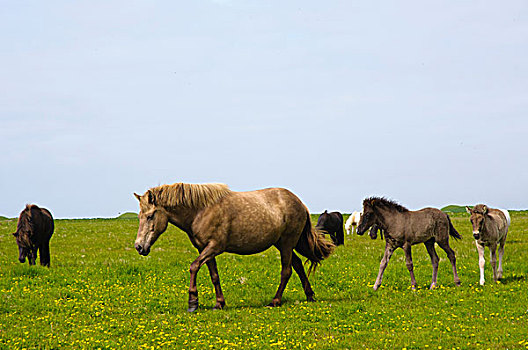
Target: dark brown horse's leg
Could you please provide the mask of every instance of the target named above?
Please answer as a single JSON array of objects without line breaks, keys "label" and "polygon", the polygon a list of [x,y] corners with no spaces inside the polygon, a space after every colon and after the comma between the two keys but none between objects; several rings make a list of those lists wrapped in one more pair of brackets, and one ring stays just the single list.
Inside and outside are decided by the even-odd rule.
[{"label": "dark brown horse's leg", "polygon": [[430,286],[430,289],[434,289],[436,287],[437,283],[437,277],[439,258],[437,254],[434,246],[435,242],[433,238],[423,243],[427,246],[426,247],[427,251],[430,256],[433,270],[432,275],[432,282]]},{"label": "dark brown horse's leg", "polygon": [[454,251],[450,248],[448,241],[444,242],[437,242],[440,247],[445,251],[452,265],[452,268],[454,277],[454,281],[457,286],[460,286],[461,282],[459,277],[457,273],[456,264],[456,259]]},{"label": "dark brown horse's leg", "polygon": [[301,281],[305,294],[307,298],[307,301],[311,302],[315,301],[314,297],[314,293],[312,289],[307,276],[304,269],[301,259],[293,252],[292,253],[292,265],[294,269],[298,275]]},{"label": "dark brown horse's leg", "polygon": [[222,291],[220,283],[220,280],[217,268],[216,260],[217,259],[213,258],[206,263],[208,267],[210,274],[211,279],[215,289],[216,299],[216,304],[214,308],[215,309],[223,309],[225,305],[225,300]]},{"label": "dark brown horse's leg", "polygon": [[373,289],[376,290],[378,289],[382,282],[383,274],[392,255],[396,247],[394,247],[386,243],[385,252],[383,257],[380,263],[379,272],[375,283]]},{"label": "dark brown horse's leg", "polygon": [[416,283],[413,269],[413,265],[411,248],[411,244],[406,242],[403,246],[403,249],[405,253],[406,261],[406,266],[410,274],[411,282],[411,286],[413,290],[416,288]]},{"label": "dark brown horse's leg", "polygon": [[210,243],[200,252],[200,255],[191,263],[190,268],[190,282],[189,291],[188,312],[194,312],[198,307],[198,294],[196,282],[197,274],[201,266],[216,255],[218,254],[214,248],[214,244]]},{"label": "dark brown horse's leg", "polygon": [[273,307],[281,305],[282,295],[292,273],[292,258],[293,250],[292,248],[286,249],[282,247],[279,248],[281,257],[281,281],[277,291],[272,301],[268,306],[272,306]]},{"label": "dark brown horse's leg", "polygon": [[45,242],[47,243],[43,243],[39,248],[40,258],[40,263],[42,266],[46,266],[49,267],[50,265],[50,259],[49,242]]}]

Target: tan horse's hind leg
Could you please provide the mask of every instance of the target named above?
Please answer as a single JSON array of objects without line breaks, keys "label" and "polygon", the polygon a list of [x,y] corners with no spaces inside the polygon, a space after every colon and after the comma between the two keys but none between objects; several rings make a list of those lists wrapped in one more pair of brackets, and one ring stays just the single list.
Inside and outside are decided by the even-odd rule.
[{"label": "tan horse's hind leg", "polygon": [[277,245],[279,249],[281,258],[281,281],[277,291],[272,301],[268,306],[273,307],[280,306],[282,299],[282,295],[292,273],[292,262],[293,248],[286,249]]},{"label": "tan horse's hind leg", "polygon": [[296,252],[292,252],[292,265],[294,269],[298,275],[301,281],[305,294],[307,298],[307,301],[311,302],[315,301],[314,297],[314,293],[309,282],[308,278],[306,274],[301,260],[295,253]]},{"label": "tan horse's hind leg", "polygon": [[225,299],[221,288],[219,275],[218,272],[217,267],[216,260],[214,257],[206,263],[208,267],[210,274],[211,280],[213,284],[215,289],[216,299],[216,304],[214,308],[215,309],[223,309],[225,306]]},{"label": "tan horse's hind leg", "polygon": [[503,274],[503,270],[502,263],[504,251],[505,239],[499,243],[498,254],[499,252],[499,264],[498,268],[497,277],[498,279],[502,279]]}]

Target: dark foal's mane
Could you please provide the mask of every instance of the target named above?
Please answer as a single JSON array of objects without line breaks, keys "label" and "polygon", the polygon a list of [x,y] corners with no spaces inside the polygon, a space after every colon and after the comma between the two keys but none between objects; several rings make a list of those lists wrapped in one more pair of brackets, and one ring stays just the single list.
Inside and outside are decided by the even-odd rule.
[{"label": "dark foal's mane", "polygon": [[395,201],[382,197],[371,197],[366,199],[365,200],[365,201],[372,204],[372,205],[390,210],[396,211],[401,213],[408,212],[410,210]]}]

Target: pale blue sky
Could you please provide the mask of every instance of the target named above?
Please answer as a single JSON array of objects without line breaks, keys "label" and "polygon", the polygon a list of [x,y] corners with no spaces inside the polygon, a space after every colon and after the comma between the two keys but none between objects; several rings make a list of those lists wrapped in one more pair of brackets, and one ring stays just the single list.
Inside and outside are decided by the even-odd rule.
[{"label": "pale blue sky", "polygon": [[411,208],[482,202],[506,208],[528,208],[528,3],[524,1],[236,1],[0,1],[0,155],[0,215],[16,217],[26,203],[36,203],[50,209],[57,218],[82,217],[109,217],[139,208],[132,192],[142,193],[150,187],[172,182],[224,182],[238,192],[274,186],[292,189],[314,213],[327,209],[348,212],[359,209],[364,196],[385,195]]}]

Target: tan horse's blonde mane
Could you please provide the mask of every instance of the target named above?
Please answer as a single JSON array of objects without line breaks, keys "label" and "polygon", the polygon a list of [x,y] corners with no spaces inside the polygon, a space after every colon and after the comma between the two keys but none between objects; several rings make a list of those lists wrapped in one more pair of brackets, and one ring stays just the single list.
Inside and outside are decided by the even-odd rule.
[{"label": "tan horse's blonde mane", "polygon": [[170,185],[163,185],[152,188],[146,192],[147,202],[151,201],[148,197],[150,192],[156,205],[168,207],[175,207],[182,206],[199,209],[213,205],[221,199],[232,192],[227,185],[218,183],[200,184],[177,183]]}]

